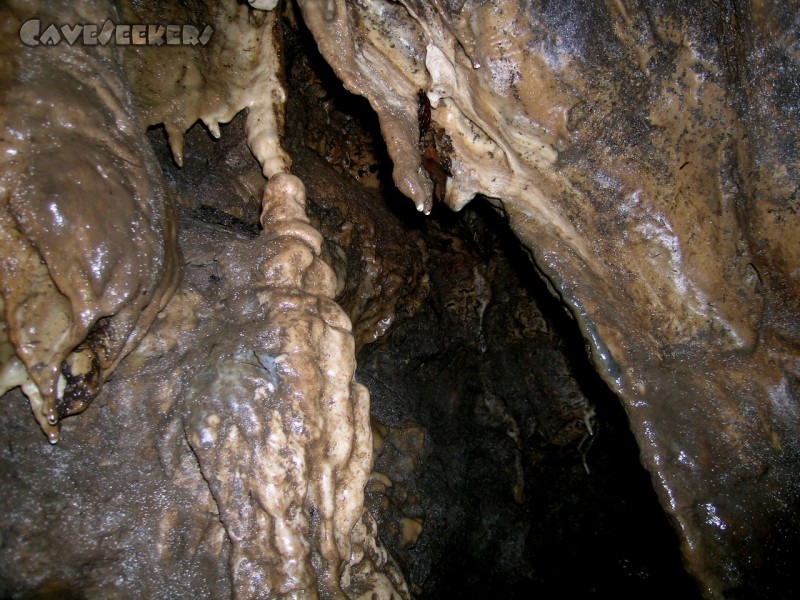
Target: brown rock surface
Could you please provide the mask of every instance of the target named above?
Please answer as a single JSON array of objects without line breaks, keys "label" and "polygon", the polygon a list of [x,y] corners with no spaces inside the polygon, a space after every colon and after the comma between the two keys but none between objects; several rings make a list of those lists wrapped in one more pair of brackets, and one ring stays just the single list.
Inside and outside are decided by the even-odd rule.
[{"label": "brown rock surface", "polygon": [[[458,210],[478,193],[491,198],[579,322],[598,370],[622,399],[661,502],[681,534],[686,564],[711,597],[759,587],[757,581],[789,578],[792,568],[782,554],[797,536],[792,517],[798,508],[797,455],[800,294],[797,226],[798,59],[796,6],[773,2],[748,4],[587,2],[535,3],[508,1],[460,2],[376,2],[300,2],[306,22],[327,59],[350,90],[365,96],[379,115],[398,187],[426,212],[432,208],[434,183],[443,177],[425,173],[425,151],[437,158],[446,178],[445,203]],[[430,102],[430,124],[420,125],[419,89]],[[420,128],[433,130],[433,149],[420,135]]]},{"label": "brown rock surface", "polygon": [[[293,57],[281,83],[282,58],[298,52],[303,24],[289,8],[286,56],[277,12],[254,11],[243,2],[12,2],[3,4],[0,80],[0,294],[0,391],[22,386],[41,428],[54,440],[57,419],[82,410],[109,377],[93,411],[63,424],[70,447],[44,445],[16,390],[3,397],[0,590],[10,597],[340,597],[409,595],[403,576],[379,538],[397,555],[416,594],[446,592],[435,571],[449,548],[464,548],[458,568],[474,569],[479,555],[498,557],[489,569],[523,595],[525,580],[550,590],[528,561],[547,554],[548,528],[531,525],[531,510],[548,495],[532,482],[547,474],[556,490],[569,490],[590,465],[597,399],[585,395],[551,321],[529,294],[533,272],[514,270],[485,228],[493,219],[470,211],[456,226],[426,225],[381,202],[392,193],[381,180],[383,158],[367,121],[343,107],[313,58]],[[398,188],[428,214],[440,200],[458,211],[479,193],[506,219],[540,275],[577,321],[595,367],[622,403],[658,496],[681,541],[685,564],[707,597],[777,597],[796,588],[800,378],[799,87],[797,2],[594,2],[302,0],[302,18],[338,77],[376,111]],[[154,48],[72,45],[30,48],[19,42],[19,27],[32,16],[63,22],[207,19],[218,31],[210,47]],[[354,380],[356,349],[363,349],[360,374],[375,394],[376,467],[366,497],[378,523],[361,507],[371,461],[367,390]],[[215,134],[244,107],[248,115],[222,130],[233,139],[217,144],[199,129],[182,138],[198,117]],[[290,156],[280,144],[287,87],[303,99],[289,110]],[[163,175],[143,129],[164,121],[177,172],[156,129],[150,135]],[[310,195],[307,215],[302,184],[287,172],[292,159]],[[558,475],[552,456],[568,456],[567,475]],[[181,246],[184,276],[173,300],[159,313],[177,285]],[[463,513],[470,529],[449,546]],[[170,194],[183,210],[179,236]],[[263,173],[272,178],[262,210]]]}]

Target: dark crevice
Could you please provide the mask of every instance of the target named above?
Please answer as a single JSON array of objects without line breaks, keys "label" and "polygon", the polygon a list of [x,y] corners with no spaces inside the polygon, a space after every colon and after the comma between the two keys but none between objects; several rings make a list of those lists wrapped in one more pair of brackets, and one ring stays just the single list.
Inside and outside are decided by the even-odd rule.
[{"label": "dark crevice", "polygon": [[[348,93],[322,58],[301,21],[298,30],[289,28],[286,37],[287,72],[290,86],[286,145],[301,156],[311,147],[353,184],[362,183],[358,160],[374,161],[365,169],[379,174],[377,191],[399,226],[422,236],[427,252],[426,270],[431,288],[422,305],[409,317],[398,320],[386,336],[365,347],[358,356],[357,378],[371,390],[373,418],[383,427],[385,448],[374,468],[393,480],[389,490],[368,486],[367,501],[379,523],[380,536],[400,562],[414,592],[423,598],[566,596],[621,595],[699,597],[694,582],[682,568],[677,538],[659,505],[649,477],[638,461],[638,450],[621,405],[592,367],[585,342],[573,318],[531,265],[530,253],[512,234],[505,217],[479,198],[458,214],[438,202],[428,218],[421,216],[390,182],[391,167],[375,116],[364,99]],[[425,523],[416,544],[402,540],[403,518]],[[357,145],[368,150],[349,159],[342,156]],[[325,169],[315,162],[313,169],[303,166],[306,178]],[[310,197],[312,211],[326,211]],[[490,290],[479,290],[482,276]],[[489,298],[480,318],[478,306]]]}]

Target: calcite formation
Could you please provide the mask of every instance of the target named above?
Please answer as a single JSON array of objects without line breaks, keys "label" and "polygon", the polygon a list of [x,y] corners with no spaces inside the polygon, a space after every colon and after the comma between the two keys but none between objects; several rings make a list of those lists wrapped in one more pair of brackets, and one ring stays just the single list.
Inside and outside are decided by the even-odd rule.
[{"label": "calcite formation", "polygon": [[[122,15],[126,22],[171,23],[197,22],[213,28],[215,34],[207,46],[193,45],[175,46],[167,52],[159,46],[127,46],[124,56],[124,67],[134,93],[139,117],[144,126],[164,124],[176,164],[181,165],[183,158],[183,134],[200,119],[215,137],[220,137],[219,124],[229,122],[239,111],[247,109],[246,125],[248,145],[261,164],[266,177],[285,170],[290,161],[280,142],[286,96],[281,80],[280,37],[276,10],[252,10],[247,3],[228,0],[210,3],[195,1],[184,3],[144,3],[124,0],[120,3]],[[258,2],[256,8],[271,4],[273,8],[276,2]]]},{"label": "calcite formation", "polygon": [[780,556],[797,531],[788,525],[798,505],[797,454],[800,297],[797,225],[797,11],[773,1],[721,7],[717,3],[613,2],[532,3],[511,1],[298,2],[322,53],[350,91],[366,96],[379,116],[398,187],[424,212],[430,212],[435,193],[456,211],[478,193],[491,198],[581,326],[597,368],[622,400],[662,503],[681,534],[686,565],[711,598],[758,586],[759,579],[785,579],[792,568]]},{"label": "calcite formation", "polygon": [[127,81],[112,46],[61,45],[55,49],[26,47],[19,39],[20,24],[33,16],[71,21],[119,19],[113,8],[89,4],[12,2],[2,6],[3,42],[0,177],[0,266],[3,313],[0,323],[0,393],[21,384],[30,401],[34,415],[52,443],[58,440],[58,420],[83,410],[121,360],[135,346],[169,298],[177,282],[176,217],[163,189],[160,170],[142,134]]},{"label": "calcite formation", "polygon": [[[183,132],[199,118],[218,136],[218,125],[247,107],[246,140],[269,180],[264,193],[258,260],[251,263],[248,296],[234,299],[225,339],[214,340],[200,365],[181,375],[168,405],[197,458],[232,546],[229,559],[235,597],[342,597],[342,585],[351,591],[376,588],[384,597],[405,595],[402,578],[376,580],[378,547],[363,511],[363,493],[372,460],[368,391],[353,381],[355,362],[350,320],[333,299],[338,286],[335,272],[320,258],[323,240],[305,215],[305,187],[290,171],[290,160],[279,143],[286,95],[280,80],[280,45],[276,35],[276,14],[259,12],[234,1],[216,3],[205,13],[222,33],[206,55],[190,45],[177,55],[145,53],[153,47],[133,48],[122,58],[108,47],[96,58],[93,46],[69,48],[66,61],[58,54],[8,53],[18,59],[5,74],[11,92],[4,100],[5,131],[3,285],[3,392],[21,384],[44,431],[56,441],[58,418],[75,411],[69,389],[58,385],[61,372],[68,385],[80,375],[95,391],[142,335],[176,283],[175,222],[153,156],[142,135],[146,125],[165,123],[176,163],[182,163]],[[116,19],[158,23],[197,18],[187,6],[146,10],[136,3],[125,4],[120,12],[104,3],[74,7],[17,3],[7,11],[11,30],[33,16],[53,22]],[[32,107],[21,124],[15,121],[11,106],[24,103]],[[136,109],[122,73],[122,63],[137,94]],[[100,319],[107,319],[95,330],[101,341],[87,336]]]},{"label": "calcite formation", "polygon": [[[361,512],[361,490],[369,472],[371,446],[367,390],[351,381],[354,369],[353,345],[349,320],[331,300],[337,284],[332,270],[319,259],[322,236],[311,228],[305,215],[305,194],[302,184],[292,175],[281,173],[270,179],[264,201],[265,259],[262,265],[263,283],[252,291],[265,314],[252,315],[253,320],[268,324],[257,347],[219,344],[210,358],[211,368],[195,373],[187,392],[184,427],[219,506],[234,547],[231,563],[237,596],[254,597],[317,589],[309,558],[312,551],[308,534],[312,526],[308,507],[314,506],[317,547],[313,548],[321,564],[322,585],[332,596],[338,592],[342,565],[350,555],[350,532]],[[267,562],[264,555],[275,557]]]},{"label": "calcite formation", "polygon": [[[363,386],[353,381],[355,362],[350,320],[333,300],[337,281],[333,270],[319,258],[323,237],[311,227],[305,212],[305,190],[300,180],[286,172],[271,177],[265,192],[257,274],[252,274],[250,297],[238,299],[228,309],[225,331],[240,331],[238,335],[215,338],[201,366],[191,370],[174,412],[214,497],[233,548],[230,559],[235,597],[316,597],[318,588],[323,597],[340,597],[342,587],[364,585],[363,579],[343,570],[352,556],[351,532],[362,517],[363,492],[373,459],[369,414],[369,394]],[[387,593],[399,596],[389,579],[383,579]],[[361,547],[372,538],[364,532]],[[368,579],[376,576],[373,566]]]},{"label": "calcite formation", "polygon": [[[505,216],[541,274],[579,324],[596,369],[622,401],[657,492],[681,539],[685,562],[708,598],[770,593],[790,581],[796,556],[800,408],[800,241],[798,237],[798,13],[794,2],[524,2],[520,0],[298,1],[302,17],[327,61],[350,91],[365,96],[379,117],[397,186],[425,214],[440,200],[456,211],[481,193]],[[255,240],[231,242],[242,262],[227,253],[222,272],[240,285],[212,302],[187,286],[160,315],[191,348],[147,389],[164,435],[158,458],[177,481],[190,481],[199,503],[215,517],[195,542],[230,567],[235,597],[408,596],[408,591],[362,504],[372,459],[367,392],[355,380],[353,325],[334,297],[349,291],[348,310],[359,318],[359,346],[381,336],[395,317],[404,271],[367,260],[366,279],[389,287],[394,303],[384,312],[365,291],[347,287],[322,257],[337,260],[305,213],[305,193],[280,142],[285,107],[277,1],[148,3],[136,1],[28,2],[13,0],[2,6],[0,201],[0,392],[21,386],[43,431],[55,443],[60,418],[82,411],[153,323],[178,283],[177,219],[144,130],[163,122],[176,163],[183,163],[184,132],[199,119],[218,137],[221,125],[245,108],[247,141],[266,178],[260,234]],[[20,25],[34,16],[49,23],[190,22],[215,30],[208,45],[159,47],[73,44],[30,48],[19,41]],[[159,326],[126,368],[134,370],[181,347]],[[486,283],[474,286],[480,319],[488,301]],[[185,456],[194,457],[203,481],[186,475]],[[410,545],[422,520],[403,521]],[[174,523],[165,510],[157,528],[166,533]]]}]

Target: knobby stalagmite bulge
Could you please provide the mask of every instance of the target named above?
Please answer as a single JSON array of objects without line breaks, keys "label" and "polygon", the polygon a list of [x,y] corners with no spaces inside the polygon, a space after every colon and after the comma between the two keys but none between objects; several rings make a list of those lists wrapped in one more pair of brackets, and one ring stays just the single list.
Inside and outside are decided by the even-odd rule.
[{"label": "knobby stalagmite bulge", "polygon": [[193,374],[181,404],[182,426],[220,510],[220,516],[234,548],[230,560],[236,597],[318,597],[340,597],[344,587],[365,586],[387,596],[400,596],[394,585],[403,590],[402,578],[393,583],[377,571],[383,564],[372,564],[366,576],[354,572],[351,556],[365,557],[367,544],[374,544],[363,523],[358,523],[355,553],[351,537],[359,519],[371,519],[363,510],[363,491],[372,464],[372,441],[369,418],[369,392],[353,380],[355,361],[350,319],[333,299],[337,285],[334,271],[320,259],[323,238],[310,224],[305,212],[305,189],[299,178],[283,171],[272,176],[264,193],[263,232],[258,241],[263,258],[250,291],[255,298],[243,299],[235,312],[243,330],[255,327],[257,331],[214,344],[208,367]]},{"label": "knobby stalagmite bulge", "polygon": [[[143,137],[143,125],[165,123],[176,163],[183,162],[183,132],[199,118],[219,137],[219,126],[247,107],[247,141],[267,177],[257,257],[251,266],[249,297],[238,299],[224,335],[205,350],[204,365],[179,374],[167,412],[167,431],[178,422],[199,463],[232,547],[229,559],[235,597],[342,597],[342,590],[376,589],[383,597],[406,595],[401,575],[394,573],[394,582],[379,573],[387,558],[376,545],[369,515],[363,513],[363,492],[372,462],[368,391],[353,381],[355,359],[350,320],[333,299],[338,285],[334,271],[321,260],[322,238],[305,215],[305,191],[280,143],[286,93],[280,81],[280,45],[274,12],[264,13],[232,1],[197,7],[221,33],[208,48],[180,47],[173,55],[153,53],[154,47],[121,49],[69,46],[64,54],[35,52],[13,47],[5,107],[18,103],[32,106],[21,123],[6,109],[3,280],[4,309],[3,391],[21,385],[44,431],[56,441],[59,418],[71,413],[69,385],[79,374],[94,385],[82,398],[87,403],[124,355],[132,349],[175,288],[175,218],[156,168],[154,158]],[[111,19],[144,22],[197,18],[188,7],[143,9],[138,4],[61,6],[17,3],[6,9],[10,28],[34,16],[50,22]],[[86,359],[98,375],[75,372],[69,353]],[[136,93],[130,96],[121,63]],[[76,164],[64,170],[65,159]]]},{"label": "knobby stalagmite bulge", "polygon": [[[164,469],[156,479],[165,500],[135,515],[157,533],[157,553],[179,553],[186,573],[224,562],[233,583],[202,581],[196,589],[242,597],[408,596],[403,577],[380,543],[362,500],[372,461],[368,392],[354,380],[355,352],[351,320],[334,300],[349,269],[332,269],[321,257],[334,256],[306,215],[306,192],[281,144],[286,93],[282,80],[281,31],[277,2],[43,2],[12,0],[2,6],[0,146],[0,392],[21,387],[41,428],[55,443],[61,418],[83,411],[106,383],[126,401],[113,410],[122,423],[140,421],[159,434],[158,451],[130,444]],[[577,320],[598,371],[622,401],[660,501],[679,533],[686,565],[709,598],[771,588],[763,583],[790,577],[798,504],[797,429],[800,422],[800,241],[798,229],[798,23],[795,3],[647,2],[387,1],[299,0],[302,17],[325,59],[349,90],[366,97],[379,118],[398,188],[425,214],[438,198],[457,211],[481,193],[505,216],[542,275]],[[184,133],[199,119],[214,136],[244,108],[246,140],[264,175],[234,177],[243,195],[263,196],[260,235],[245,239],[230,232],[213,241],[194,223],[182,227],[144,130],[163,123],[176,164],[184,162]],[[35,48],[19,43],[19,28],[34,16],[48,23],[192,23],[215,30],[207,45],[170,47],[65,44]],[[396,295],[385,312],[348,298],[361,343],[379,338],[394,318],[400,275],[390,276],[384,293]],[[118,470],[138,490],[149,485],[115,457],[101,457],[95,467]],[[170,500],[190,496],[205,516],[170,515]],[[178,249],[179,234],[190,251],[184,259]],[[61,490],[66,497],[85,498],[79,490]],[[120,598],[133,589],[121,578]]]}]

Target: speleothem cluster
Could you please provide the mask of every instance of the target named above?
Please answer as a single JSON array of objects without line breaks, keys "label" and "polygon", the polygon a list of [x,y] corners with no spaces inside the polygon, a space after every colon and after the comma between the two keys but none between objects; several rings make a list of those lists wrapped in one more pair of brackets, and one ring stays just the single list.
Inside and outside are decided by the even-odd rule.
[{"label": "speleothem cluster", "polygon": [[[800,372],[800,247],[798,243],[797,12],[791,3],[646,2],[394,1],[298,0],[300,11],[321,52],[350,91],[366,97],[379,117],[398,188],[427,214],[438,199],[457,211],[479,193],[504,214],[539,270],[579,323],[597,370],[622,401],[659,497],[681,536],[686,564],[709,598],[758,587],[761,576],[783,571],[784,549],[795,536]],[[42,2],[13,0],[3,5],[0,183],[0,392],[21,386],[44,433],[55,443],[60,419],[83,410],[156,321],[188,311],[198,346],[160,394],[166,431],[181,435],[195,453],[228,540],[232,591],[239,597],[359,594],[407,595],[401,576],[374,538],[374,526],[363,510],[363,490],[371,465],[368,395],[353,379],[355,362],[350,320],[334,300],[341,283],[323,259],[322,239],[305,214],[304,191],[280,142],[287,93],[281,81],[280,9],[275,2]],[[178,219],[144,130],[163,122],[176,163],[182,164],[184,131],[200,119],[213,134],[245,108],[247,140],[267,179],[260,233],[244,265],[228,267],[249,291],[222,297],[214,309],[185,290],[167,305],[179,281]],[[18,32],[32,16],[49,23],[198,21],[216,32],[207,45],[173,47],[64,44],[52,48],[21,45]],[[177,346],[150,341],[143,349],[165,351]]]}]

